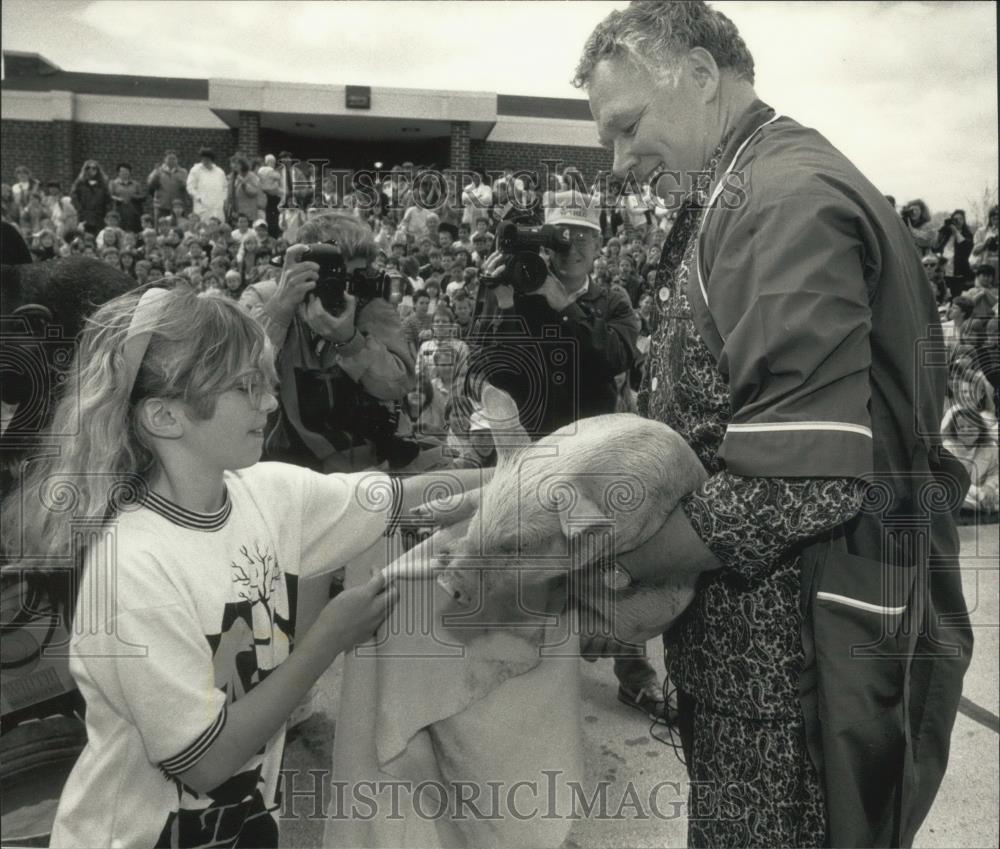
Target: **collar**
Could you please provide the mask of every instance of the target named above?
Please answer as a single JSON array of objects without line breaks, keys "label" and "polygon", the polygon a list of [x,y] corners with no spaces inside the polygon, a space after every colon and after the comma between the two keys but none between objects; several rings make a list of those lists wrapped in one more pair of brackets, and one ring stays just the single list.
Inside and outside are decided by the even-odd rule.
[{"label": "collar", "polygon": [[193,530],[204,531],[216,531],[224,527],[232,511],[232,506],[227,488],[224,492],[223,504],[219,510],[211,513],[202,513],[186,509],[150,490],[146,494],[141,503],[142,505],[176,525]]},{"label": "collar", "polygon": [[724,172],[728,168],[740,146],[765,122],[777,114],[774,109],[759,99],[756,99],[736,121],[724,146],[719,162],[719,173]]},{"label": "collar", "polygon": [[568,292],[567,295],[571,303],[575,302],[581,298],[586,296],[590,290],[591,276],[588,274],[583,284],[577,289],[572,292]]}]

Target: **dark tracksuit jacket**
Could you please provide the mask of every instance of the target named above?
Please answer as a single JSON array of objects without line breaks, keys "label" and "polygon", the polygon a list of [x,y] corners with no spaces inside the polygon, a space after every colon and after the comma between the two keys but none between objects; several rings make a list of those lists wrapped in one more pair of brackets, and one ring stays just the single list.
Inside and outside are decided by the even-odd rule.
[{"label": "dark tracksuit jacket", "polygon": [[822,780],[831,846],[908,846],[930,807],[945,769],[951,732],[973,643],[958,567],[958,540],[954,519],[968,482],[960,465],[940,446],[939,430],[948,364],[936,310],[909,233],[881,193],[826,139],[756,101],[729,141],[698,237],[697,272],[690,275],[688,293],[696,324],[730,386],[732,415],[720,454],[730,472],[751,477],[853,477],[870,481],[864,507],[852,521],[802,548],[802,638],[807,660],[799,686],[809,749]]}]

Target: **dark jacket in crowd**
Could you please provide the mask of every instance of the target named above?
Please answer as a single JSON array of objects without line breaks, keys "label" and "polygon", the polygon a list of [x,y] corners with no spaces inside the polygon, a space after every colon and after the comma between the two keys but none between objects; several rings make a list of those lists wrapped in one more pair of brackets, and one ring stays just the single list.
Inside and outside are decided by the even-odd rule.
[{"label": "dark jacket in crowd", "polygon": [[562,312],[555,312],[542,295],[516,295],[512,310],[500,310],[493,291],[488,289],[483,314],[477,321],[470,341],[477,343],[468,369],[473,392],[479,380],[484,378],[513,397],[520,411],[521,423],[532,439],[537,439],[581,418],[615,412],[618,394],[616,376],[628,371],[637,357],[636,345],[640,323],[625,291],[619,286],[603,287],[591,279],[587,292]]},{"label": "dark jacket in crowd", "polygon": [[[974,277],[970,264],[970,257],[974,244],[973,234],[967,224],[963,224],[959,231],[963,241],[954,243],[953,277],[971,281]],[[945,223],[938,231],[937,241],[934,249],[935,253],[942,253],[952,235],[952,229]]]},{"label": "dark jacket in crowd", "polygon": [[95,235],[103,226],[105,217],[111,205],[111,198],[107,185],[100,180],[90,181],[83,179],[75,183],[72,190],[72,198],[79,214],[79,221],[84,224],[87,231]]}]

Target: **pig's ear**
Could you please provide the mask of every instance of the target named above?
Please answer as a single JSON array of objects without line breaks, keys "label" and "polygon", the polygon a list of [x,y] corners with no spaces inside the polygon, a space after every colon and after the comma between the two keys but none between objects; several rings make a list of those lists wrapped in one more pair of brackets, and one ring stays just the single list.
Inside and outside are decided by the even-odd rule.
[{"label": "pig's ear", "polygon": [[571,540],[581,536],[595,527],[607,527],[610,521],[597,504],[586,495],[578,494],[572,503],[563,508],[558,510],[561,528],[566,539]]},{"label": "pig's ear", "polygon": [[498,462],[502,462],[515,454],[521,447],[530,444],[530,440],[520,421],[517,405],[509,394],[487,382],[483,386],[481,394],[483,414],[493,434],[498,454]]}]

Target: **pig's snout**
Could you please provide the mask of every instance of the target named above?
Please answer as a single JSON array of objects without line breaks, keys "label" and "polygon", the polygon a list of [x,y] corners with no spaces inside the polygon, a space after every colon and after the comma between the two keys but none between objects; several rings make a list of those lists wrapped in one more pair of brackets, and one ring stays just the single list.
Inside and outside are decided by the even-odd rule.
[{"label": "pig's snout", "polygon": [[472,598],[465,585],[468,577],[461,574],[455,570],[445,569],[438,576],[437,581],[440,587],[445,590],[454,601],[458,604],[467,607],[472,605]]}]

